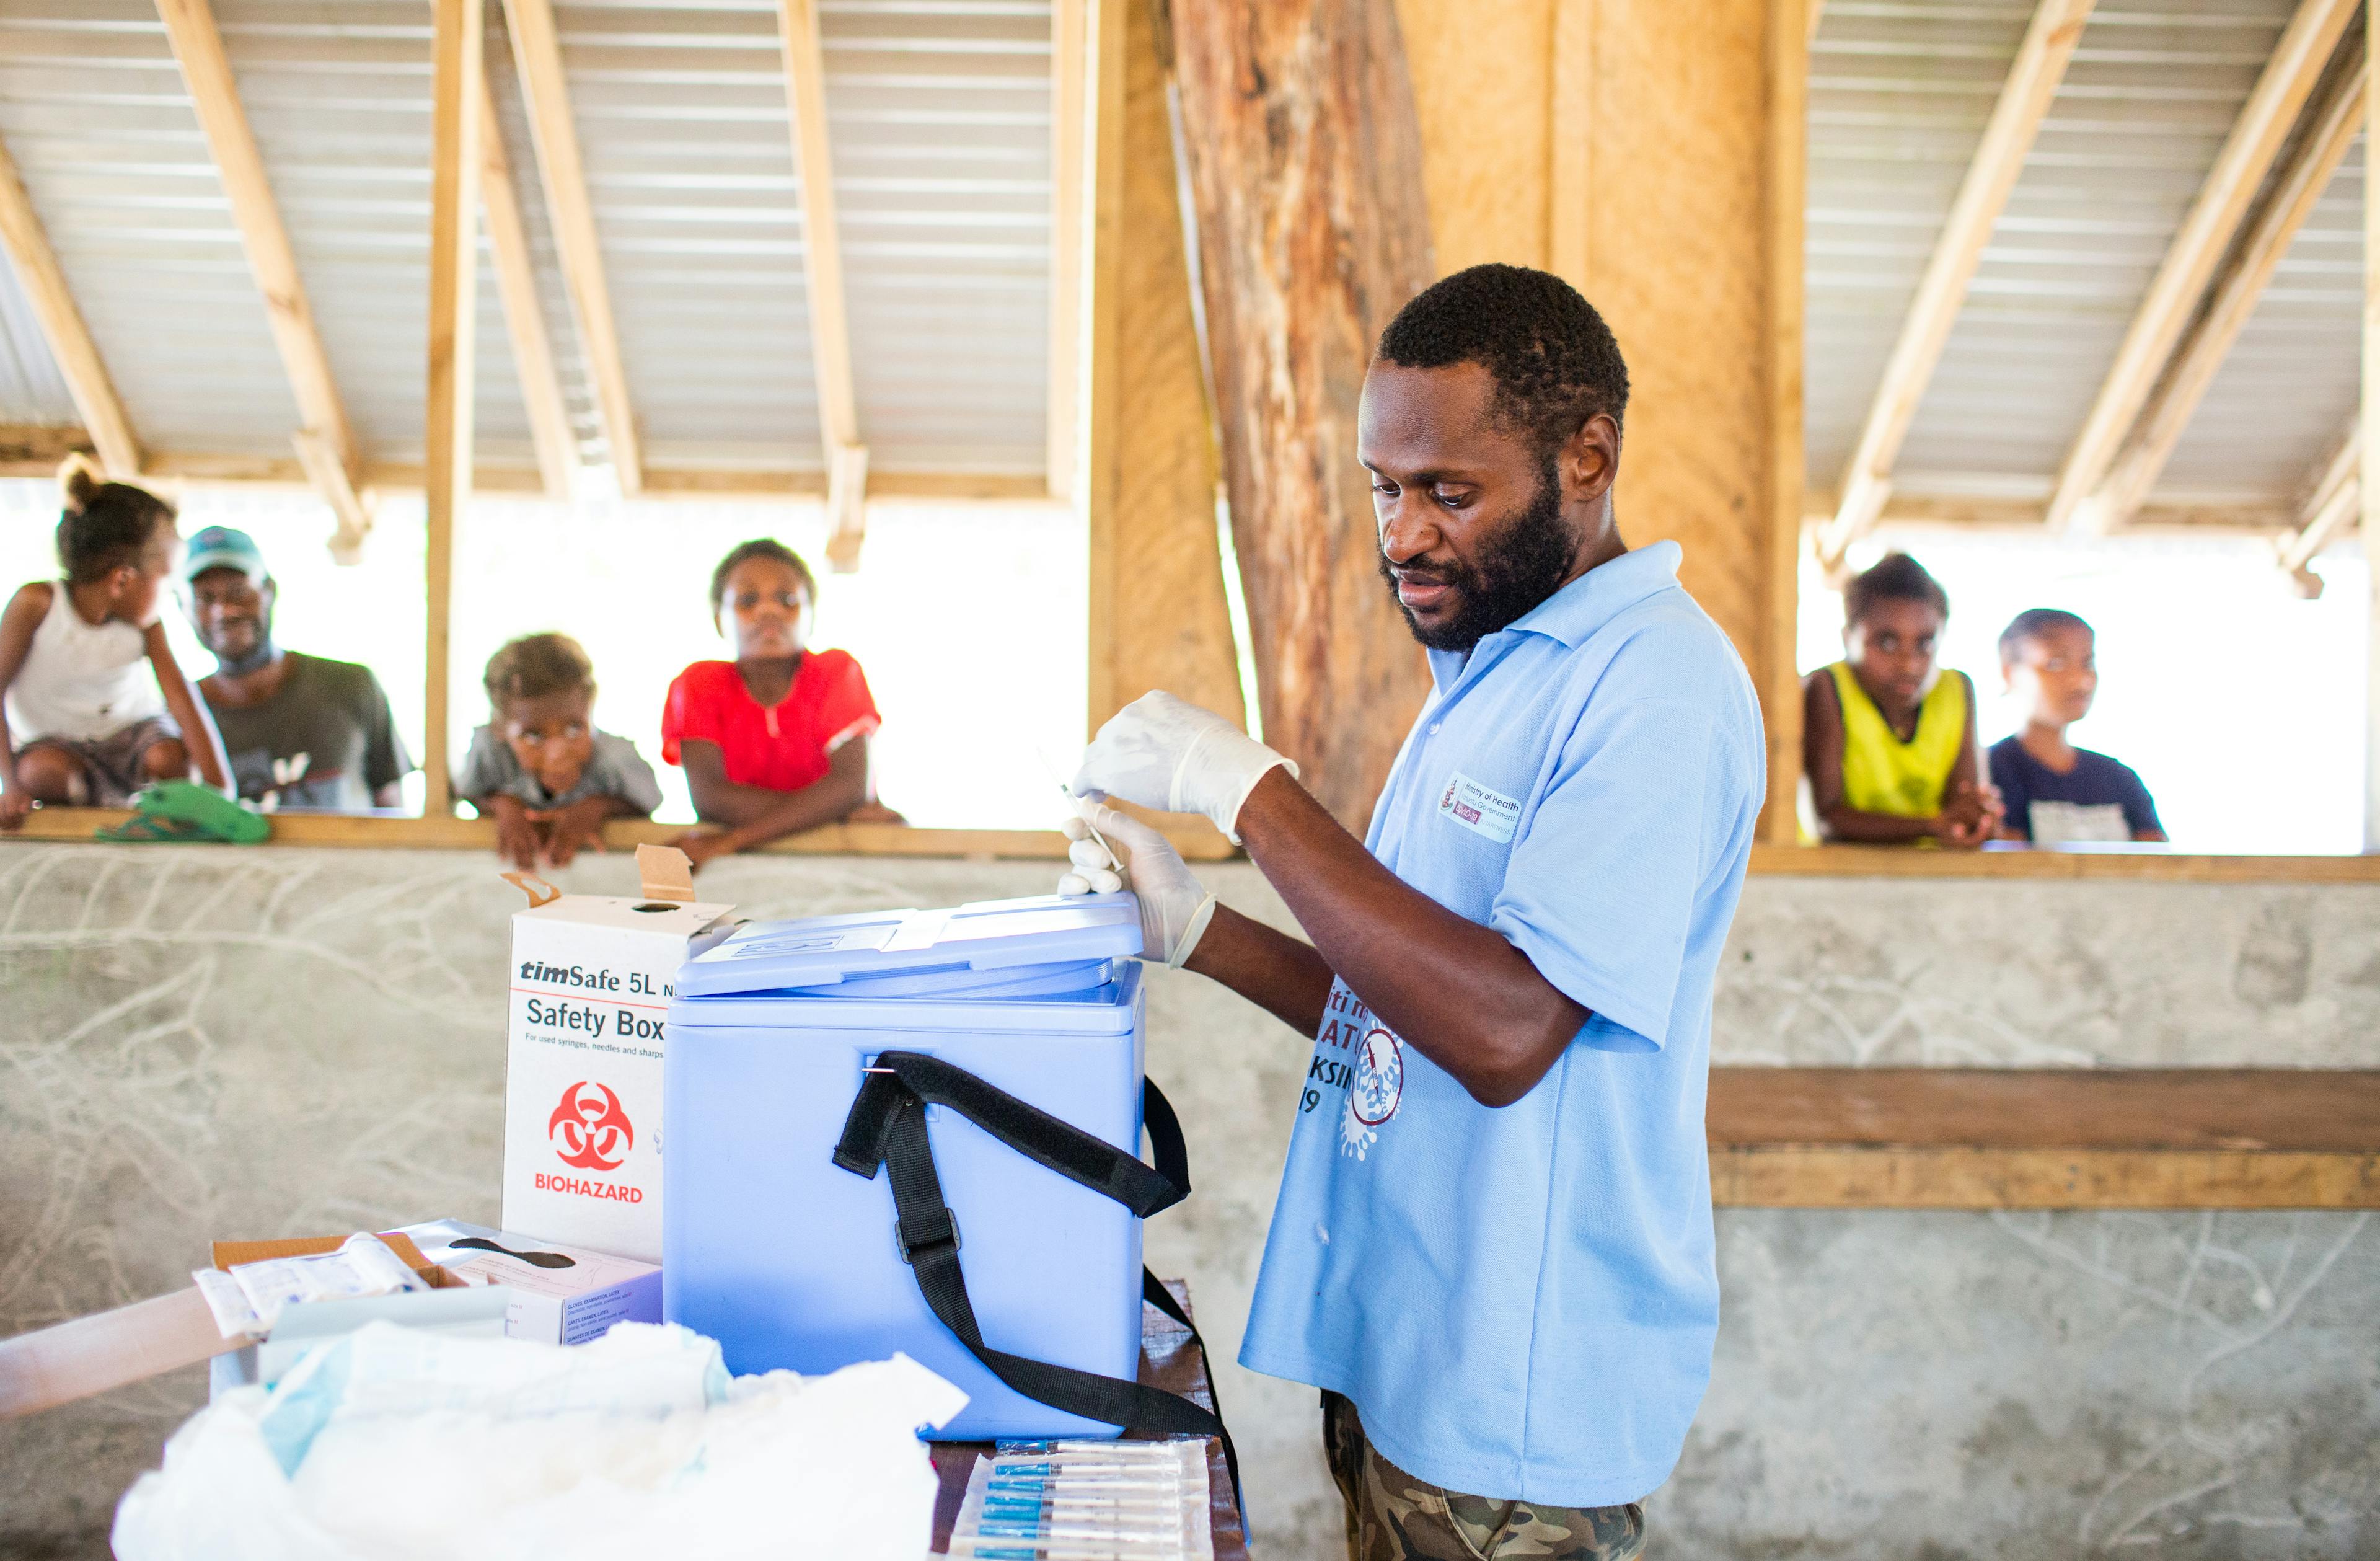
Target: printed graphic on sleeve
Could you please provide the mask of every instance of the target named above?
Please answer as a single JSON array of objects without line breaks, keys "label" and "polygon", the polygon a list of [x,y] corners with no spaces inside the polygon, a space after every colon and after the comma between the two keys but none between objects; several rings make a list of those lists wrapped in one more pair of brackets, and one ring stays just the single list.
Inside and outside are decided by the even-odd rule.
[{"label": "printed graphic on sleeve", "polygon": [[1363,1160],[1401,1106],[1405,1079],[1402,1043],[1392,1031],[1376,1021],[1366,1007],[1342,982],[1334,982],[1299,1104],[1302,1116],[1320,1111],[1330,1091],[1341,1091],[1338,1131],[1340,1152]]}]

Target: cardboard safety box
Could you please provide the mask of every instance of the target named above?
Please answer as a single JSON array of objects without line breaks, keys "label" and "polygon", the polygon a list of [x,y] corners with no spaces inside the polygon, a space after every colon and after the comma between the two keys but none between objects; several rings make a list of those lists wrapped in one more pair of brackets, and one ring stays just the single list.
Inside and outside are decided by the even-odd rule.
[{"label": "cardboard safety box", "polygon": [[[381,1239],[430,1287],[427,1290],[354,1299],[293,1303],[283,1310],[267,1337],[258,1340],[225,1340],[210,1364],[210,1398],[236,1386],[274,1383],[310,1349],[376,1321],[454,1335],[496,1337],[504,1335],[510,1296],[443,1270],[399,1230],[382,1234]],[[337,1250],[344,1238],[328,1237],[265,1241],[215,1242],[212,1250],[212,1267],[220,1271],[272,1259],[315,1256]]]},{"label": "cardboard safety box", "polygon": [[502,1225],[506,1231],[532,1233],[540,1240],[657,1263],[662,1256],[662,1099],[666,1016],[679,966],[691,955],[727,934],[730,906],[695,901],[688,859],[672,848],[645,846],[637,853],[644,893],[634,896],[566,896],[526,874],[505,874],[530,896],[531,905],[515,915],[510,986]]},{"label": "cardboard safety box", "polygon": [[470,1285],[505,1287],[510,1296],[504,1330],[508,1336],[573,1346],[599,1337],[618,1322],[661,1323],[663,1315],[662,1270],[653,1264],[453,1220],[436,1220],[403,1228],[430,1262]]}]

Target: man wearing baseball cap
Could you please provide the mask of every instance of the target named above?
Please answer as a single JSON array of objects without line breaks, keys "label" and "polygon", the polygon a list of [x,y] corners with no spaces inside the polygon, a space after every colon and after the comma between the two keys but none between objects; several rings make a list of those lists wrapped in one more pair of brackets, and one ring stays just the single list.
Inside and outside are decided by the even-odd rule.
[{"label": "man wearing baseball cap", "polygon": [[386,695],[374,674],[364,665],[281,650],[271,633],[277,590],[254,541],[244,531],[220,526],[205,528],[188,541],[183,569],[193,628],[218,666],[199,687],[222,733],[240,797],[273,808],[351,812],[400,806],[400,780],[415,767],[395,728]]}]

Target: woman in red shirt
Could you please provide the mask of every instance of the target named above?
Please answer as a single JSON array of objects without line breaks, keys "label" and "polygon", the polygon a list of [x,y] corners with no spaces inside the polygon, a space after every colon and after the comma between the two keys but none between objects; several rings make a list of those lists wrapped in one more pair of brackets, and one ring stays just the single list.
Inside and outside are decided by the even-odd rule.
[{"label": "woman in red shirt", "polygon": [[732,640],[736,660],[697,662],[681,673],[669,689],[662,723],[663,758],[685,768],[698,818],[713,828],[688,833],[674,843],[698,866],[716,856],[848,818],[899,823],[900,817],[874,801],[868,741],[881,722],[858,663],[843,650],[810,652],[806,647],[816,582],[800,557],[775,541],[759,539],[733,548],[714,571],[710,592],[715,626]]}]

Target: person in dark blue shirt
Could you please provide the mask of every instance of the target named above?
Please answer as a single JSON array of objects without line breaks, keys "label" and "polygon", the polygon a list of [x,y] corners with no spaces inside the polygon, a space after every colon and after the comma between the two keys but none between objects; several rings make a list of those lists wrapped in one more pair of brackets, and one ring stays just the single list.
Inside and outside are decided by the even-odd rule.
[{"label": "person in dark blue shirt", "polygon": [[2042,845],[2113,841],[2163,842],[2168,838],[2147,788],[2134,771],[2107,755],[2077,748],[2068,739],[2068,728],[2089,713],[2097,687],[2094,630],[2081,616],[2062,610],[2038,607],[2017,615],[1999,638],[1999,651],[2006,687],[2027,707],[2024,726],[1989,750],[1990,778],[2006,803],[2002,837]]}]

